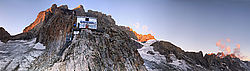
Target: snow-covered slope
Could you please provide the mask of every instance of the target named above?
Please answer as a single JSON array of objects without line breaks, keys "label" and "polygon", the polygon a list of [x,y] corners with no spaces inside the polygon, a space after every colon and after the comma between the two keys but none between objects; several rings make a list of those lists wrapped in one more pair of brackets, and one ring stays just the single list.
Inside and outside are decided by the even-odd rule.
[{"label": "snow-covered slope", "polygon": [[224,58],[220,58],[214,55],[207,55],[203,56],[202,52],[186,52],[180,48],[169,42],[165,41],[150,40],[145,43],[137,42],[143,45],[143,47],[138,49],[137,49],[140,55],[143,59],[144,60],[144,64],[149,71],[225,71],[223,70],[230,71],[248,71],[250,70],[249,65],[250,65],[249,62],[244,62],[237,58],[232,58],[229,56],[228,56]]},{"label": "snow-covered slope", "polygon": [[165,63],[167,62],[163,60],[166,60],[165,56],[160,54],[159,53],[159,52],[153,50],[153,46],[149,46],[157,40],[149,40],[149,41],[145,43],[140,43],[144,45],[143,46],[140,50],[139,48],[138,51],[143,59],[150,61],[153,61],[157,63]]},{"label": "snow-covered slope", "polygon": [[[160,54],[159,52],[154,50],[153,48],[155,47],[151,46],[149,46],[158,40],[150,40],[145,43],[140,43],[144,46],[142,48],[138,49],[137,49],[141,56],[144,60],[144,64],[149,71],[159,71],[174,70],[182,70],[187,71],[187,67],[188,69],[189,67],[184,60],[180,60],[176,59],[175,55],[173,54],[169,54],[171,55],[170,59],[174,62],[167,62],[167,60],[165,56]],[[177,69],[174,69],[175,68]]]},{"label": "snow-covered slope", "polygon": [[[36,39],[31,39],[33,40],[19,40],[11,41],[13,40],[6,42],[8,43],[0,43],[0,71],[11,71],[15,70],[20,71],[27,71],[33,61],[45,51],[44,49],[40,49],[41,45],[40,43],[35,44]],[[39,47],[39,49],[36,48]]]},{"label": "snow-covered slope", "polygon": [[4,43],[0,41],[0,45],[3,45]]}]

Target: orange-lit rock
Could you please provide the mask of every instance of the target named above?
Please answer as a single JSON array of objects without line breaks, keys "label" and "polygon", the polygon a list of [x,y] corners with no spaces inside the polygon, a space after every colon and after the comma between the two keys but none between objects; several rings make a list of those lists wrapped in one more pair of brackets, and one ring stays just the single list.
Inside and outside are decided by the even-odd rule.
[{"label": "orange-lit rock", "polygon": [[218,52],[217,54],[213,53],[209,53],[208,55],[215,55],[220,58],[225,58],[223,57],[230,56],[232,58],[239,58],[234,54],[225,54],[222,52]]},{"label": "orange-lit rock", "polygon": [[214,55],[214,53],[210,53],[207,55]]},{"label": "orange-lit rock", "polygon": [[218,52],[217,55],[218,57],[223,58],[225,57],[225,54],[222,52]]},{"label": "orange-lit rock", "polygon": [[234,55],[236,54],[230,54],[230,57],[234,58],[238,58]]},{"label": "orange-lit rock", "polygon": [[36,19],[33,23],[26,27],[25,28],[23,31],[23,32],[27,32],[33,29],[35,30],[33,31],[36,31],[42,27],[39,27],[43,25],[41,24],[45,24],[48,20],[50,17],[51,19],[52,13],[55,13],[56,12],[56,8],[59,12],[60,10],[57,9],[61,8],[67,8],[67,6],[63,5],[59,7],[58,8],[56,4],[54,4],[51,6],[52,7],[44,11],[42,11],[38,14]]},{"label": "orange-lit rock", "polygon": [[37,25],[38,25],[38,24],[43,22],[45,18],[45,13],[47,12],[43,11],[39,13],[35,21],[24,29],[23,32],[27,32],[32,29]]},{"label": "orange-lit rock", "polygon": [[134,31],[133,30],[133,29],[130,28],[130,32],[131,31],[135,32],[134,33],[138,39],[138,41],[143,42],[150,40],[155,39],[153,35],[149,34],[145,35],[139,34],[138,33]]}]

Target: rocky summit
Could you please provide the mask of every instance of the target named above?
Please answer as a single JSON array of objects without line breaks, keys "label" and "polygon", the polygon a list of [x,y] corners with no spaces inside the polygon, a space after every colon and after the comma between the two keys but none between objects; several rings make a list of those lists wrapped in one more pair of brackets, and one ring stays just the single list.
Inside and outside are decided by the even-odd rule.
[{"label": "rocky summit", "polygon": [[[206,54],[204,57],[202,52],[187,52],[183,50],[179,47],[169,42],[165,41],[158,41],[151,35],[145,37],[134,32],[128,27],[122,26],[118,26],[114,20],[111,15],[107,15],[100,12],[91,10],[85,11],[84,7],[81,5],[71,10],[65,5],[58,6],[54,3],[51,7],[44,11],[41,11],[37,16],[36,20],[25,28],[22,33],[13,36],[9,35],[7,31],[0,27],[0,41],[0,71],[250,71],[250,63],[246,61],[242,61],[237,58],[233,58],[229,56],[222,58],[215,55],[210,55]],[[82,16],[93,17],[97,19],[97,29],[93,30],[87,29],[82,29],[78,34],[74,34],[73,38],[70,42],[65,38],[68,38],[68,34],[73,33],[72,28],[77,20],[77,16]]]},{"label": "rocky summit", "polygon": [[6,43],[9,39],[11,36],[3,27],[0,27],[0,36],[1,34],[0,39],[1,42],[5,42]]}]

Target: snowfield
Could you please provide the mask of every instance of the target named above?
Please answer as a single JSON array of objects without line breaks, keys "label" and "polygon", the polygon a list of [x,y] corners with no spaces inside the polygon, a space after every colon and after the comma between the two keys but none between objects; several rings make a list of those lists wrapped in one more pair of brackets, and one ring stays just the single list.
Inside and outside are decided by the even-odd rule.
[{"label": "snowfield", "polygon": [[[153,46],[149,46],[155,42],[157,41],[155,40],[150,40],[148,41],[145,43],[138,42],[143,45],[143,47],[139,49],[137,49],[139,53],[143,59],[144,60],[144,64],[146,67],[148,71],[161,71],[163,70],[159,69],[156,68],[160,68],[155,66],[162,65],[163,65],[167,63],[166,60],[165,56],[160,54],[158,54],[160,53],[153,50]],[[148,54],[148,52],[152,52],[155,54]]]},{"label": "snowfield", "polygon": [[0,46],[4,44],[4,43],[0,41]]},{"label": "snowfield", "polygon": [[183,69],[181,70],[187,71],[188,68],[191,68],[186,64],[185,60],[178,60],[174,54],[170,54],[170,59],[174,62],[167,63],[170,64],[177,66],[177,67]]},{"label": "snowfield", "polygon": [[169,70],[167,69],[172,67],[173,69],[173,67],[179,69],[177,70],[182,70],[187,71],[188,68],[190,68],[184,60],[178,60],[174,54],[170,54],[170,59],[173,61],[168,63],[165,56],[160,54],[159,52],[153,50],[154,47],[153,46],[149,46],[158,40],[150,40],[145,43],[143,43],[136,41],[139,43],[143,45],[143,47],[139,49],[137,49],[139,53],[143,59],[144,60],[144,64],[146,67],[148,71],[160,71]]},{"label": "snowfield", "polygon": [[[45,49],[45,46],[42,45],[44,44],[38,43],[35,44],[36,39],[31,39],[33,40],[11,40],[6,43],[4,43],[0,42],[0,71],[11,71],[15,70],[20,71],[28,71],[28,69],[34,60],[38,57],[44,53],[44,50],[40,50],[42,49]],[[39,50],[35,50],[37,49],[41,49]]]},{"label": "snowfield", "polygon": [[[149,46],[153,43],[157,41],[155,40],[149,40],[149,41],[145,43],[140,43],[144,46],[140,49],[137,49],[140,54],[142,58],[147,60],[152,61],[159,63],[161,63],[163,60],[163,63],[165,59],[166,60],[165,56],[160,54],[160,53],[153,50],[153,46]],[[146,53],[149,51],[151,51],[155,54],[154,55]]]},{"label": "snowfield", "polygon": [[44,45],[38,42],[39,43],[35,44],[36,45],[32,48],[39,49],[45,49],[47,47],[43,46]]}]

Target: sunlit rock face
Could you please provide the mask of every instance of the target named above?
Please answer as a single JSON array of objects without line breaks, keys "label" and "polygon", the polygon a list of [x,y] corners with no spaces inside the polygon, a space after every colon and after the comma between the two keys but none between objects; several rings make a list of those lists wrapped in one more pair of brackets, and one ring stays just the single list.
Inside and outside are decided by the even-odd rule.
[{"label": "sunlit rock face", "polygon": [[74,15],[74,11],[68,9],[67,5],[62,5],[58,7],[56,6],[58,5],[54,4],[51,6],[52,7],[48,9],[39,13],[35,21],[24,29],[24,33],[29,32],[27,33],[32,33],[37,39],[37,41],[42,43],[46,45],[49,45],[51,42],[58,41],[63,38],[66,33],[70,31],[71,26],[76,20],[74,19],[76,19]]},{"label": "sunlit rock face", "polygon": [[134,29],[130,28],[129,27],[130,31],[132,31],[134,33],[137,38],[136,40],[140,42],[145,42],[149,40],[155,40],[155,37],[153,35],[149,34],[146,35],[140,34],[132,30]]},{"label": "sunlit rock face", "polygon": [[75,15],[79,16],[83,16],[86,15],[85,11],[82,5],[79,5],[79,6],[73,9],[76,13]]},{"label": "sunlit rock face", "polygon": [[23,32],[27,32],[32,29],[40,23],[43,23],[44,19],[45,21],[45,16],[46,14],[45,13],[47,12],[43,11],[39,13],[35,21],[24,29]]}]

